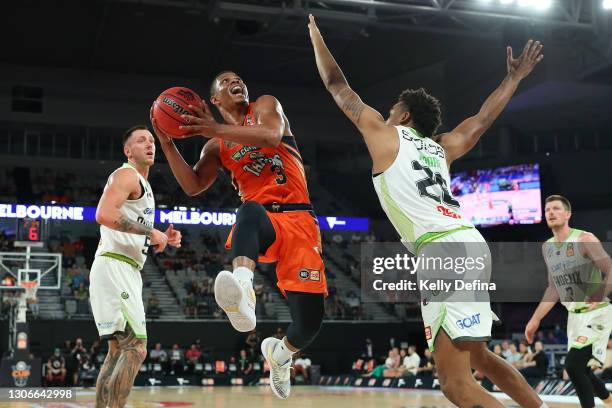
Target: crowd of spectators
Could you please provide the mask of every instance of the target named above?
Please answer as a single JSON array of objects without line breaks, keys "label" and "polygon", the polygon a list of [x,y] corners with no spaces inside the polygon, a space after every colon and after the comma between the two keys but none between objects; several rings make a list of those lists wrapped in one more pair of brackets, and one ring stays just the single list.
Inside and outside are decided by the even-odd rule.
[{"label": "crowd of spectators", "polygon": [[357,360],[353,363],[352,370],[353,374],[379,378],[412,377],[410,376],[428,377],[437,378],[434,359],[428,348],[424,349],[420,355],[416,346],[406,343],[402,343],[398,348],[394,339],[390,339],[390,347],[385,357],[377,358],[371,339],[366,339],[365,347],[363,352]]},{"label": "crowd of spectators", "polygon": [[99,373],[100,368],[104,361],[106,352],[100,345],[99,341],[93,341],[88,349],[83,342],[82,338],[77,338],[73,341],[69,340],[65,340],[63,347],[56,347],[50,357],[43,364],[43,380],[45,386],[93,386]]},{"label": "crowd of spectators", "polygon": [[[328,296],[325,302],[325,319],[362,320],[369,318],[361,301],[359,288],[361,284],[361,274],[359,262],[349,248],[358,248],[361,243],[371,243],[376,241],[376,237],[371,233],[366,234],[355,232],[348,234],[337,232],[331,234],[323,233],[322,238],[324,245],[323,251],[326,268],[326,274],[328,286]],[[352,282],[352,287],[338,284],[339,280]],[[336,274],[341,273],[341,278]]]},{"label": "crowd of spectators", "polygon": [[[178,375],[203,374],[206,366],[212,367],[212,372],[219,374],[224,373],[247,379],[254,379],[258,376],[262,376],[270,369],[259,351],[263,337],[260,332],[255,330],[249,333],[245,341],[235,353],[226,354],[222,357],[214,353],[203,345],[200,339],[196,339],[187,347],[182,347],[177,342],[166,348],[159,342],[154,344],[148,352],[142,371],[150,372],[156,375]],[[72,341],[67,339],[62,347],[56,347],[43,364],[43,380],[45,386],[90,386],[95,385],[95,381],[106,356],[107,350],[106,344],[94,340],[88,348],[80,337]],[[305,383],[309,383],[312,363],[309,357],[303,353],[295,353],[294,358],[294,369],[292,373],[292,378]],[[279,327],[273,334],[275,338],[282,338],[286,333]]]},{"label": "crowd of spectators", "polygon": [[[63,270],[61,290],[60,292],[64,302],[74,301],[76,305],[73,312],[68,314],[86,315],[91,313],[89,302],[89,270],[86,266],[85,262],[84,253],[85,249],[83,241],[79,239],[71,239],[64,236],[62,237],[54,237],[49,240],[49,252],[62,252],[62,262]],[[71,308],[66,308],[67,312],[72,312]]]},{"label": "crowd of spectators", "polygon": [[[96,206],[109,174],[101,173],[80,174],[76,172],[59,168],[29,167],[29,174],[23,171],[18,167],[1,167],[0,172],[0,201],[14,203],[69,204],[91,206]],[[176,206],[199,206],[203,203],[201,198],[187,196],[176,182],[167,182],[174,177],[164,177],[162,168],[154,168],[149,177],[154,190],[157,205]],[[240,204],[236,193],[225,176],[221,175],[221,180],[208,189],[206,195],[206,208],[235,208]],[[27,183],[17,183],[17,179],[27,177]],[[31,186],[28,190],[18,190],[20,185]],[[19,177],[14,176],[19,171]]]},{"label": "crowd of spectators", "polygon": [[[567,352],[565,346],[567,339],[555,336],[555,332],[551,331],[546,334],[540,330],[533,344],[529,345],[526,340],[516,341],[506,340],[492,340],[488,346],[491,351],[517,369],[532,386],[549,377],[569,380],[567,373],[563,368],[563,358],[557,359],[555,370],[548,369],[556,354],[563,355]],[[437,377],[434,361],[430,352],[426,347],[420,355],[415,346],[403,342],[399,348],[392,337],[389,342],[389,346],[386,356],[377,354],[372,341],[367,338],[363,351],[353,364],[352,369],[352,374],[370,377],[383,377],[387,378],[417,376],[430,376]],[[602,366],[593,359],[589,364],[594,374],[606,382],[612,381],[612,337],[608,342],[606,358]],[[487,382],[492,385],[491,381],[475,369],[472,374],[478,381]],[[563,346],[556,350],[554,346]]]}]

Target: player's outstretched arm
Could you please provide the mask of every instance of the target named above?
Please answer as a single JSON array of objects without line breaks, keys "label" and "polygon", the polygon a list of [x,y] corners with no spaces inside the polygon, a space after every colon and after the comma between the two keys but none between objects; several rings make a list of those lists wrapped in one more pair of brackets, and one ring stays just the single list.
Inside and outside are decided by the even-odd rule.
[{"label": "player's outstretched arm", "polygon": [[378,167],[382,172],[395,158],[399,144],[394,127],[386,124],[381,114],[363,102],[357,93],[351,89],[343,73],[326,45],[316,24],[314,16],[309,15],[309,31],[315,55],[316,63],[320,76],[326,88],[330,92],[338,106],[360,131],[363,136],[374,163],[374,172]]},{"label": "player's outstretched arm", "polygon": [[449,165],[454,161],[465,154],[474,147],[482,135],[494,122],[504,109],[515,92],[521,80],[525,78],[543,58],[542,50],[543,46],[539,41],[534,41],[530,39],[526,44],[519,58],[514,60],[511,46],[507,48],[507,75],[498,87],[486,100],[477,114],[465,120],[452,131],[439,136],[439,142],[445,149],[447,156],[447,161]]},{"label": "player's outstretched arm", "polygon": [[277,147],[280,143],[285,131],[285,124],[282,107],[277,99],[270,95],[262,95],[256,100],[253,112],[257,123],[250,126],[244,126],[232,124],[218,123],[214,118],[207,103],[203,101],[201,106],[188,105],[196,116],[188,115],[182,115],[183,119],[191,125],[184,125],[179,128],[188,131],[188,136],[197,135],[204,135],[246,145],[264,148],[269,147]]},{"label": "player's outstretched arm", "polygon": [[593,234],[588,232],[582,232],[578,240],[581,244],[581,249],[586,257],[591,260],[596,267],[602,272],[602,281],[598,289],[591,297],[588,301],[599,302],[611,293],[612,289],[612,260],[597,237]]},{"label": "player's outstretched arm", "polygon": [[141,235],[149,236],[151,240],[151,245],[157,245],[156,252],[163,251],[167,244],[168,238],[164,233],[150,226],[129,218],[120,209],[130,195],[136,196],[140,195],[141,189],[139,180],[132,169],[119,169],[110,178],[109,182],[106,186],[98,204],[96,212],[96,221],[100,224],[117,231]]},{"label": "player's outstretched arm", "polygon": [[219,148],[218,141],[214,139],[209,140],[205,145],[203,149],[199,160],[193,168],[185,161],[175,145],[172,138],[161,130],[157,125],[155,119],[151,116],[151,121],[153,129],[160,142],[161,147],[175,177],[181,187],[186,194],[190,196],[194,196],[198,195],[210,187],[216,179],[220,167]]}]

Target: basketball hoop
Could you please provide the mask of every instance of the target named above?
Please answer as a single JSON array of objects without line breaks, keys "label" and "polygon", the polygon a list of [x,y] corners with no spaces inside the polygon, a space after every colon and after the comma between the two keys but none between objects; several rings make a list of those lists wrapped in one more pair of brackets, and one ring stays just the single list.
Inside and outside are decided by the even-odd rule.
[{"label": "basketball hoop", "polygon": [[38,288],[38,282],[36,281],[21,281],[20,285],[25,289],[25,299],[28,300],[36,300],[36,296]]}]

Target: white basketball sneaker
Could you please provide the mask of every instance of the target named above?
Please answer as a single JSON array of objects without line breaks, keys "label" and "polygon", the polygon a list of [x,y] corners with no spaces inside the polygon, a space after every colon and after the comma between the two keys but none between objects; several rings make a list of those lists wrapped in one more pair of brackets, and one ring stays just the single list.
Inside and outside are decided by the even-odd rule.
[{"label": "white basketball sneaker", "polygon": [[256,328],[256,320],[255,309],[256,297],[251,283],[239,280],[229,271],[221,271],[216,277],[214,285],[214,291],[215,299],[220,308],[225,311],[233,327],[240,332],[249,332]]},{"label": "white basketball sneaker", "polygon": [[290,370],[292,361],[290,357],[286,362],[279,364],[274,360],[273,353],[275,348],[282,340],[271,337],[268,338],[264,339],[261,345],[261,351],[270,368],[270,386],[273,392],[278,398],[285,399],[289,398],[291,385],[290,378]]}]

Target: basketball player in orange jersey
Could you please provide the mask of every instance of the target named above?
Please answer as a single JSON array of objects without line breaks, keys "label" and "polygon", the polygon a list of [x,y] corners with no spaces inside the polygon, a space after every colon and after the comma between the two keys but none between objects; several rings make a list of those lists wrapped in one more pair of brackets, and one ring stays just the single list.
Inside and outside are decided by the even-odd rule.
[{"label": "basketball player in orange jersey", "polygon": [[251,103],[246,85],[236,73],[225,70],[215,77],[210,88],[210,102],[217,107],[225,122],[217,123],[205,101],[201,106],[190,106],[197,116],[182,115],[190,125],[181,128],[190,130],[189,135],[203,135],[211,138],[204,147],[200,159],[193,168],[185,162],[169,136],[162,133],[152,120],[163,150],[175,176],[184,191],[191,196],[200,194],[212,185],[221,167],[229,172],[243,202],[237,213],[236,223],[225,246],[232,251],[233,272],[221,271],[215,281],[215,298],[235,329],[242,332],[252,331],[256,324],[253,273],[258,259],[263,262],[276,262],[277,285],[288,300],[292,318],[286,337],[280,340],[271,337],[262,341],[262,352],[270,366],[270,385],[276,396],[285,399],[290,393],[290,368],[293,354],[311,343],[319,331],[324,313],[324,297],[327,290],[321,251],[320,233],[317,220],[310,201],[302,159],[288,121],[278,100],[269,94],[261,96]]}]

